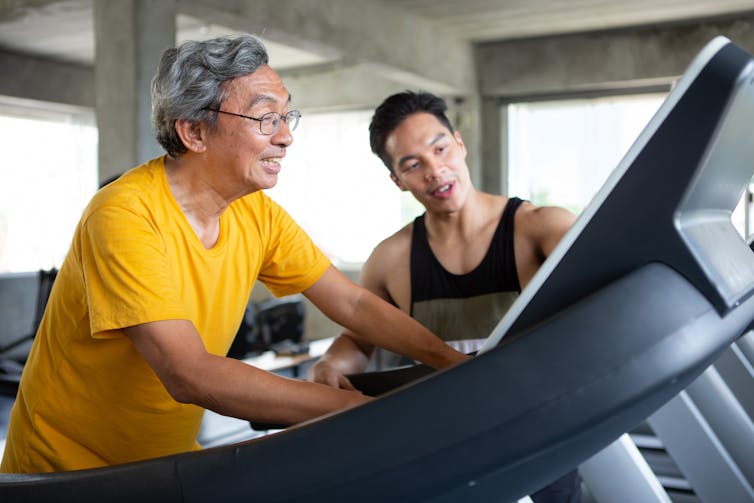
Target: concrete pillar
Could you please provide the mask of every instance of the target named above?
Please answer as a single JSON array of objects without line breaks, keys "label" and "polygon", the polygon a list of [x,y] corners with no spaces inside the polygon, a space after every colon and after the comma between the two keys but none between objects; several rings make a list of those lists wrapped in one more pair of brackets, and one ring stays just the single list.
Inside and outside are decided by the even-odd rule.
[{"label": "concrete pillar", "polygon": [[507,176],[507,118],[505,109],[501,107],[501,101],[493,97],[484,97],[480,100],[481,142],[481,160],[479,174],[482,182],[477,186],[483,191],[495,194],[508,195]]},{"label": "concrete pillar", "polygon": [[166,48],[175,46],[176,0],[94,0],[95,33],[95,92],[96,114],[99,133],[99,146],[98,165],[100,182],[163,153],[154,137],[151,125],[150,83],[162,53]]}]

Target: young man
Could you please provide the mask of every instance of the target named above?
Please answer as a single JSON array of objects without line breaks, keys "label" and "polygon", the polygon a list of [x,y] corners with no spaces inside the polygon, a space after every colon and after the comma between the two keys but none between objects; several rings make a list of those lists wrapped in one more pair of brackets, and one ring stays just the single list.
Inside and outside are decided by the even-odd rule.
[{"label": "young man", "polygon": [[[442,99],[427,93],[404,92],[389,97],[377,108],[370,125],[370,142],[373,151],[389,169],[391,179],[402,190],[408,190],[426,209],[425,213],[378,245],[364,265],[360,282],[363,286],[410,315],[451,345],[465,352],[476,351],[576,218],[567,210],[555,207],[538,207],[523,200],[479,192],[472,186],[466,161],[467,151],[460,134],[454,130],[445,113],[447,107]],[[334,342],[323,357],[311,369],[310,376],[314,381],[345,389],[354,389],[345,375],[364,371],[375,347],[353,331],[345,330]],[[578,493],[575,471],[546,494],[539,495],[538,501],[572,501]],[[563,488],[567,496],[546,499]]]},{"label": "young man", "polygon": [[[376,110],[370,126],[371,148],[389,169],[391,179],[402,190],[409,190],[427,212],[379,244],[364,265],[360,281],[363,286],[412,316],[449,343],[466,352],[474,351],[489,334],[502,316],[575,220],[569,211],[556,207],[539,207],[519,199],[479,192],[472,185],[465,159],[467,152],[460,134],[454,130],[445,114],[446,106],[443,100],[431,94],[404,92],[389,97]],[[352,390],[344,375],[364,371],[374,347],[350,331],[344,331],[312,370],[313,380]]]},{"label": "young man", "polygon": [[8,472],[39,472],[84,469],[194,450],[204,408],[237,418],[288,425],[367,401],[361,393],[280,377],[225,357],[239,325],[253,284],[259,279],[278,295],[302,292],[327,315],[374,345],[383,345],[436,367],[445,367],[466,359],[400,310],[346,279],[281,208],[261,191],[275,185],[300,114],[289,108],[290,96],[277,73],[268,66],[265,48],[252,36],[187,43],[164,53],[152,85],[153,119],[158,139],[168,154],[129,171],[95,194],[77,227],[70,252],[60,270],[22,377],[12,414],[1,470]]}]

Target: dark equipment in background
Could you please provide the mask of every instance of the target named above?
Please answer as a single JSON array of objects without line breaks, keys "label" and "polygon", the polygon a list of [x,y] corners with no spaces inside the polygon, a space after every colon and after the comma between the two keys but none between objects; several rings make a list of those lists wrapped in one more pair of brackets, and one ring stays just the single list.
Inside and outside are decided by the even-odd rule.
[{"label": "dark equipment in background", "polygon": [[289,356],[307,353],[309,346],[303,339],[306,305],[302,295],[292,295],[287,297],[276,298],[257,303],[249,303],[240,327],[227,356],[239,359],[260,354],[270,350],[281,356]]},{"label": "dark equipment in background", "polygon": [[14,354],[14,350],[33,340],[41,322],[58,270],[54,267],[49,270],[39,270],[37,277],[37,293],[34,314],[31,325],[30,330],[11,341],[0,345],[0,394],[11,396],[16,396],[21,375],[28,351],[24,351],[19,355]]}]

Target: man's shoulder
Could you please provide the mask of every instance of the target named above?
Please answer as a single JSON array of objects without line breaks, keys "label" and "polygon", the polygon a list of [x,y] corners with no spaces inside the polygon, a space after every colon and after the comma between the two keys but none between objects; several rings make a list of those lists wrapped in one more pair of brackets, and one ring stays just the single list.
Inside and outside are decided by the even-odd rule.
[{"label": "man's shoulder", "polygon": [[409,249],[412,236],[414,223],[412,221],[390,236],[381,241],[375,248],[372,255],[376,253],[387,254],[401,253]]},{"label": "man's shoulder", "polygon": [[576,216],[568,210],[562,207],[556,206],[538,206],[525,200],[520,206],[515,218],[515,227],[517,234],[530,236],[535,239],[547,238],[551,236],[556,236],[558,240],[568,230],[575,220]]},{"label": "man's shoulder", "polygon": [[408,286],[411,239],[413,227],[413,221],[382,241],[375,248],[362,269],[361,282],[363,286],[379,296],[402,308],[406,308],[404,299]]},{"label": "man's shoulder", "polygon": [[407,264],[410,253],[411,239],[413,227],[413,222],[411,222],[392,235],[386,238],[376,246],[365,263],[365,270],[370,272],[379,276],[384,276],[388,275],[392,272],[399,270],[400,266],[405,260]]},{"label": "man's shoulder", "polygon": [[527,219],[536,222],[540,220],[547,220],[555,218],[562,218],[565,216],[573,217],[573,214],[565,208],[558,206],[539,206],[527,200],[522,200],[517,212],[517,218]]}]

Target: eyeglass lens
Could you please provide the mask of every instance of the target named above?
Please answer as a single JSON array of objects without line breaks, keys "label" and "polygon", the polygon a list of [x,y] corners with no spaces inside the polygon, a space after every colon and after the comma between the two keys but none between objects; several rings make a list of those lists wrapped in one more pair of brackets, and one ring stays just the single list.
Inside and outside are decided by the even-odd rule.
[{"label": "eyeglass lens", "polygon": [[275,134],[279,129],[281,124],[281,119],[286,121],[287,124],[290,131],[293,131],[297,127],[301,114],[296,109],[288,112],[285,116],[282,116],[276,112],[271,112],[266,114],[261,118],[260,125],[261,132],[264,134]]}]

